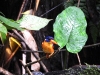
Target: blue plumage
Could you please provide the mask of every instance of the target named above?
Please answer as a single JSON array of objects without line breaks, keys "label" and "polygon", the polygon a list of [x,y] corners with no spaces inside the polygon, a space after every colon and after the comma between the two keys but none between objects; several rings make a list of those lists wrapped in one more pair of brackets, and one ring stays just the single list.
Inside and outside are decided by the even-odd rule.
[{"label": "blue plumage", "polygon": [[50,40],[54,40],[55,39],[51,36],[46,36],[45,39],[46,42],[50,42]]}]

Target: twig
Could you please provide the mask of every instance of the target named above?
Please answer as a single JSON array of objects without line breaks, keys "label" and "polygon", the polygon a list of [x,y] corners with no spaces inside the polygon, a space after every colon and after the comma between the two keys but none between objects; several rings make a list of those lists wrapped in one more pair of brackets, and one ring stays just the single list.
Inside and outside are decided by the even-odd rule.
[{"label": "twig", "polygon": [[41,60],[47,59],[45,55],[44,57],[43,57],[36,61],[27,63],[25,66],[26,67],[38,62],[43,61]]},{"label": "twig", "polygon": [[77,8],[78,6],[79,8],[80,0],[78,0]]},{"label": "twig", "polygon": [[51,9],[44,13],[45,14],[40,15],[41,17],[45,15],[53,10],[63,4],[65,1],[61,3]]},{"label": "twig", "polygon": [[[44,53],[44,51],[32,51],[28,49],[26,50],[22,49],[21,51],[23,52],[27,52],[32,53],[30,52],[39,53]],[[59,51],[66,51],[66,49],[62,49]],[[56,49],[55,51],[57,51]],[[2,45],[1,44],[1,46],[2,46]]]},{"label": "twig", "polygon": [[28,67],[26,66],[25,65],[22,61],[23,60],[18,60],[20,61],[22,65],[28,73],[29,75],[33,75],[32,74]]},{"label": "twig", "polygon": [[96,44],[87,45],[82,48],[85,48],[92,47],[100,45],[100,43],[96,43]]},{"label": "twig", "polygon": [[33,16],[35,14],[38,8],[40,0],[35,0],[35,5],[34,10],[32,14]]},{"label": "twig", "polygon": [[[22,59],[23,63],[26,63],[26,52],[23,52],[22,55]],[[27,49],[26,46],[27,45],[23,42],[21,42],[22,46],[23,49]],[[25,74],[26,72],[24,67],[22,65],[22,74]]]},{"label": "twig", "polygon": [[19,41],[20,40],[18,36],[14,35],[13,33],[7,32],[8,35],[13,37]]},{"label": "twig", "polygon": [[[66,3],[66,0],[62,2],[56,6],[52,8],[43,14],[39,16],[41,16],[41,17],[45,15],[58,7],[63,4],[64,4],[65,1]],[[68,3],[70,1],[68,0],[67,0]]]},{"label": "twig", "polygon": [[1,67],[0,68],[0,73],[3,73],[5,75],[15,75],[11,73]]},{"label": "twig", "polygon": [[18,15],[17,20],[19,20],[21,13],[25,4],[26,0],[23,0],[23,2]]},{"label": "twig", "polygon": [[78,60],[80,67],[81,65],[81,61],[79,56],[77,52],[76,56],[77,55]]},{"label": "twig", "polygon": [[[28,43],[27,45],[27,41],[26,43],[24,39],[14,28],[13,31],[23,42],[24,42],[31,51],[32,51],[32,50],[29,45]],[[42,61],[39,62],[41,66],[42,66],[46,73],[47,71],[48,73],[48,70],[45,65],[44,65]],[[32,53],[35,57],[38,61],[40,58],[39,56],[38,56],[33,52]]]},{"label": "twig", "polygon": [[[85,48],[92,47],[100,45],[100,43],[96,43],[96,44],[87,45],[82,48]],[[20,51],[27,52],[37,52],[42,53],[44,51],[37,51],[33,50],[35,51],[27,50],[22,50]],[[62,49],[59,51],[66,51],[66,49]],[[57,51],[56,49],[55,51]]]},{"label": "twig", "polygon": [[58,50],[54,51],[56,52],[50,57],[53,57],[60,52],[61,48],[59,46]]},{"label": "twig", "polygon": [[[33,64],[41,61],[45,59],[47,59],[45,55],[44,57],[41,58],[36,61],[28,63],[23,67],[25,67],[29,66]],[[50,58],[54,57],[60,50],[60,48],[58,48],[58,49]]]}]

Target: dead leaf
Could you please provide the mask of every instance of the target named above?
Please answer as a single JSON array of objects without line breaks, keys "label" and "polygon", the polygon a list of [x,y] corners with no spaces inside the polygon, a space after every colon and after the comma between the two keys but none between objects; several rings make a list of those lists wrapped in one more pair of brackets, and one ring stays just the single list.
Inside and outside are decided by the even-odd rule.
[{"label": "dead leaf", "polygon": [[8,62],[9,64],[9,62],[15,54],[20,47],[21,49],[21,44],[14,38],[13,37],[9,37],[9,40],[7,46],[6,44],[5,53],[5,59],[4,57],[5,63],[4,61],[5,65],[4,63],[5,66]]},{"label": "dead leaf", "polygon": [[[22,31],[22,32],[26,42],[32,50],[37,51],[38,50],[35,40],[31,34],[28,30],[26,30]],[[40,67],[40,64],[38,63],[33,64],[31,66],[31,70],[38,71],[39,71]],[[38,60],[31,54],[31,61],[33,61],[33,62]],[[39,56],[39,54],[37,52],[36,54]]]}]

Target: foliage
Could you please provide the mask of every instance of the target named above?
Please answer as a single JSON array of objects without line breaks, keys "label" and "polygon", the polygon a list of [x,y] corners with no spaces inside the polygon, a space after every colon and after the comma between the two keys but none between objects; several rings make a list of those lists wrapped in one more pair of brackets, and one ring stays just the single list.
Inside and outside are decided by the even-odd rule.
[{"label": "foliage", "polygon": [[55,40],[62,49],[66,44],[66,46],[67,50],[72,53],[76,53],[80,51],[83,47],[85,44],[87,40],[86,28],[87,24],[84,14],[80,8],[73,6],[71,6],[67,8],[58,15],[55,22],[53,26],[54,29],[53,30],[55,34],[54,37]]},{"label": "foliage", "polygon": [[5,26],[1,23],[0,24],[0,36],[3,44],[5,42],[6,38],[7,30]]},{"label": "foliage", "polygon": [[0,15],[0,31],[1,37],[0,35],[3,45],[6,39],[7,31],[7,29],[13,30],[11,29],[23,30],[24,28],[30,30],[39,30],[47,25],[50,20],[51,21],[51,19],[49,20],[49,19],[37,17],[38,16],[28,15],[23,15],[23,16],[20,20],[16,21],[15,21],[11,19],[6,18]]},{"label": "foliage", "polygon": [[3,44],[4,44],[6,40],[7,30],[7,29],[11,28],[12,29],[16,29],[20,30],[23,29],[18,26],[20,26],[16,21],[10,20],[0,15],[0,36]]},{"label": "foliage", "polygon": [[[97,27],[95,23],[94,25],[89,16],[88,9],[87,5],[86,0],[80,0],[80,4],[79,5],[80,9],[84,12],[87,19],[89,19],[89,24],[88,22],[89,29],[88,29],[91,35],[93,42],[94,43],[98,42],[98,39],[96,38],[100,37],[99,31],[100,33],[99,29],[100,31],[100,22],[99,22]],[[64,4],[65,9],[66,8],[70,6],[77,6],[78,1],[76,0],[69,0],[69,2],[66,1]],[[96,3],[95,7],[96,5],[96,9],[95,12],[96,10],[99,14],[100,16],[100,0],[96,0],[95,3],[96,1],[95,5]],[[93,8],[95,8],[94,5]],[[99,16],[98,15],[98,17],[99,17]]]},{"label": "foliage", "polygon": [[20,24],[19,24],[15,21],[8,19],[2,16],[0,16],[0,21],[1,21],[6,25],[10,27],[12,27],[12,29],[15,29],[22,30],[22,28],[20,28]]},{"label": "foliage", "polygon": [[24,28],[30,30],[39,30],[47,25],[49,21],[53,20],[52,19],[48,19],[39,17],[32,15],[23,15],[23,17],[18,21],[16,22],[20,23],[21,26],[19,27]]}]

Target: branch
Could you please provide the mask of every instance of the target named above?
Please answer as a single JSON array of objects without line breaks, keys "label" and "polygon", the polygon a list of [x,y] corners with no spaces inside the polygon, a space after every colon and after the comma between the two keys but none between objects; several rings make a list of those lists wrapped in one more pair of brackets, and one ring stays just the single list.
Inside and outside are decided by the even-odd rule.
[{"label": "branch", "polygon": [[[28,65],[29,66],[33,64],[41,61],[45,59],[47,59],[45,55],[44,57],[41,58],[36,61],[27,63],[26,65],[23,65],[25,69]],[[58,48],[58,49],[50,58],[54,57],[60,50],[62,48]],[[20,59],[21,63],[23,62],[21,61]]]},{"label": "branch", "polygon": [[35,0],[35,5],[34,10],[32,14],[34,15],[36,12],[38,8],[40,0]]},{"label": "branch", "polygon": [[[24,42],[31,51],[33,55],[34,55],[37,60],[41,59],[40,58],[40,57],[35,54],[30,47],[28,43],[27,45],[27,41],[26,43],[24,39],[16,30],[13,29],[13,32]],[[44,65],[42,61],[39,62],[40,64],[47,73],[48,71],[48,70],[45,65]]]},{"label": "branch", "polygon": [[1,67],[0,68],[0,73],[3,73],[5,75],[15,75],[11,73]]},{"label": "branch", "polygon": [[24,63],[23,64],[22,60],[18,60],[20,61],[22,65],[28,73],[29,75],[33,75],[32,74],[28,67],[26,67]]},{"label": "branch", "polygon": [[78,0],[77,8],[78,6],[79,8],[80,0]]},{"label": "branch", "polygon": [[19,19],[21,14],[24,6],[26,2],[26,0],[23,0],[23,2],[20,9],[17,19],[18,21]]}]

